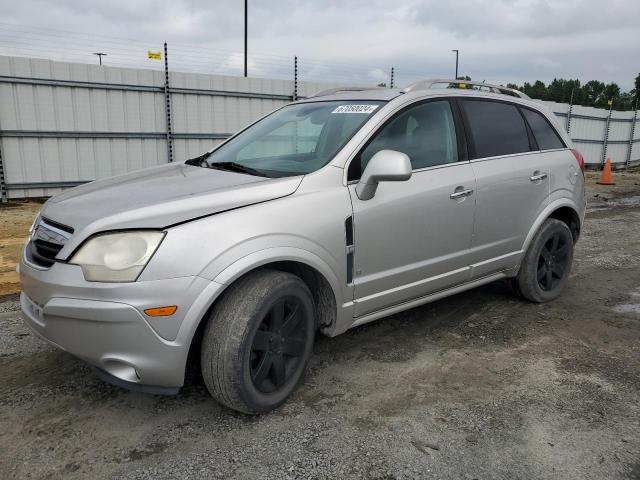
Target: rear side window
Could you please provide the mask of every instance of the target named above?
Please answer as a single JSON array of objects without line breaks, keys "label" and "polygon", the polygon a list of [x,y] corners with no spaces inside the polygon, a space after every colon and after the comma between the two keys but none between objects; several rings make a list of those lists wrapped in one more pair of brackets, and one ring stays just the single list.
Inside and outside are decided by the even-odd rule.
[{"label": "rear side window", "polygon": [[544,116],[538,112],[523,108],[521,110],[530,126],[540,150],[556,149],[565,147],[563,142],[555,130]]},{"label": "rear side window", "polygon": [[461,103],[465,114],[475,150],[475,158],[479,158],[513,154],[531,151],[528,134],[525,122],[517,107],[511,104],[491,101],[473,100],[463,100]]}]

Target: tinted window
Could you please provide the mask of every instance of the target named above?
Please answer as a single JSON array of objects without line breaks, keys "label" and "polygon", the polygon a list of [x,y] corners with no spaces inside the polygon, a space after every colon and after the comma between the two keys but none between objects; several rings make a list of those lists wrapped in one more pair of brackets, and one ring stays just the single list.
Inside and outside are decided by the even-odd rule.
[{"label": "tinted window", "polygon": [[389,149],[399,151],[408,155],[411,161],[413,169],[423,168],[456,162],[458,158],[457,144],[455,126],[449,101],[437,101],[425,103],[411,107],[396,116],[380,130],[365,148],[358,159],[354,160],[355,164],[353,170],[350,167],[350,177],[359,178],[361,172],[374,154],[383,149]]},{"label": "tinted window", "polygon": [[517,108],[511,104],[487,101],[469,100],[463,100],[462,103],[475,148],[475,157],[479,158],[512,154],[530,151],[529,139],[525,123]]},{"label": "tinted window", "polygon": [[533,132],[535,138],[539,148],[541,150],[564,148],[565,146],[561,139],[545,117],[541,114],[532,110],[522,108],[522,111]]}]

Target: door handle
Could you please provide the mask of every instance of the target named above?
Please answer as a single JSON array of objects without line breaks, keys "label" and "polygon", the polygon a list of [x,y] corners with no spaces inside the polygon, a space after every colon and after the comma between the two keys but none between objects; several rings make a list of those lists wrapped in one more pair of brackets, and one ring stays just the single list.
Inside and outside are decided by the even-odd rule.
[{"label": "door handle", "polygon": [[467,189],[465,190],[457,191],[449,195],[451,199],[456,199],[469,196],[473,194],[474,190],[472,189]]},{"label": "door handle", "polygon": [[530,177],[531,182],[535,182],[547,178],[547,173],[542,173],[536,174],[534,171],[534,175]]}]

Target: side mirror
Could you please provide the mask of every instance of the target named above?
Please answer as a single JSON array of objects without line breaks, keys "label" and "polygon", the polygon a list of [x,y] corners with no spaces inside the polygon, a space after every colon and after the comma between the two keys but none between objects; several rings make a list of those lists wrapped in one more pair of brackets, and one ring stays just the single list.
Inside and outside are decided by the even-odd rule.
[{"label": "side mirror", "polygon": [[405,181],[411,178],[412,173],[412,169],[409,157],[404,153],[392,150],[382,150],[373,155],[368,163],[356,187],[356,193],[359,199],[364,200],[368,200],[374,197],[379,182],[384,181]]}]

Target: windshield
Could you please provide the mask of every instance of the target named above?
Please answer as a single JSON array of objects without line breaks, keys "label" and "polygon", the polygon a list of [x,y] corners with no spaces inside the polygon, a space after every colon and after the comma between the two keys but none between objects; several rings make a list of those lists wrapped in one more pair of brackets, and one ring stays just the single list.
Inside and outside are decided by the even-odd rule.
[{"label": "windshield", "polygon": [[334,101],[306,103],[289,105],[264,118],[226,143],[210,154],[205,155],[199,159],[202,166],[227,169],[249,174],[271,177],[291,176],[311,173],[326,165],[340,149],[377,110],[383,102],[371,101]]}]

